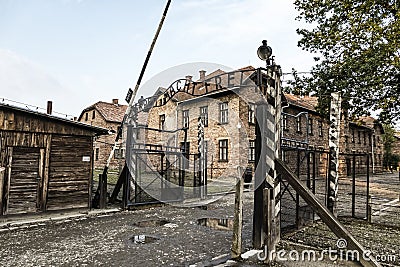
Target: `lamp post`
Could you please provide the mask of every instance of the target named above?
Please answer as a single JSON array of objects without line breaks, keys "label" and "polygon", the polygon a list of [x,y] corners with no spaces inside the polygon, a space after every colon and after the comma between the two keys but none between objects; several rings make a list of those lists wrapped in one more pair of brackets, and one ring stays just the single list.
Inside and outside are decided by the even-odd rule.
[{"label": "lamp post", "polygon": [[266,61],[266,65],[268,66],[272,65],[271,64],[270,58],[272,54],[272,49],[271,47],[267,45],[267,40],[263,40],[262,43],[262,45],[258,48],[257,53],[258,56],[261,60]]}]

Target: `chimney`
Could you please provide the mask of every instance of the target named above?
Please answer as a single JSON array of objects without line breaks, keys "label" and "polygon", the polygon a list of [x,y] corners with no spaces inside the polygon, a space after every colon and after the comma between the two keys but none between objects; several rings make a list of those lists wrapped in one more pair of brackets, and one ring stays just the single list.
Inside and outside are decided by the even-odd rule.
[{"label": "chimney", "polygon": [[116,105],[118,105],[118,99],[112,99],[112,103]]},{"label": "chimney", "polygon": [[200,81],[204,81],[205,80],[206,72],[205,70],[201,70],[199,71],[200,77]]},{"label": "chimney", "polygon": [[186,79],[190,81],[192,81],[192,76],[190,75],[188,75],[184,77],[186,78]]},{"label": "chimney", "polygon": [[50,115],[52,114],[52,101],[47,101],[47,114]]}]

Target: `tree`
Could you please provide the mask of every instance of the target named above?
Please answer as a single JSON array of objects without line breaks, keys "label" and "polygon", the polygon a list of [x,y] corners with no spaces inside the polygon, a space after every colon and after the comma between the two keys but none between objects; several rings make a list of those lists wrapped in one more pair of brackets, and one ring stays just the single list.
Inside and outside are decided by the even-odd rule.
[{"label": "tree", "polygon": [[297,29],[297,33],[301,36],[298,46],[305,50],[316,54],[315,60],[316,64],[312,69],[310,76],[302,77],[293,70],[294,78],[291,85],[303,94],[312,94],[318,96],[320,100],[318,108],[323,113],[327,111],[330,92],[341,92],[346,107],[353,116],[369,115],[370,111],[378,111],[382,122],[389,122],[400,118],[400,18],[400,0],[295,0],[294,4],[299,13],[298,20],[303,20],[310,24],[310,29]]}]

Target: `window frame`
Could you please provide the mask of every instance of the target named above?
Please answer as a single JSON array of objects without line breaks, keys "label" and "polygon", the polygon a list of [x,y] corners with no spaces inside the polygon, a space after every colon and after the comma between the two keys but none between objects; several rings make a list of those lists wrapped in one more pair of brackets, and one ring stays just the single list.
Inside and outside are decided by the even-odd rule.
[{"label": "window frame", "polygon": [[159,117],[159,128],[160,130],[164,130],[165,128],[165,114],[160,114]]},{"label": "window frame", "polygon": [[183,128],[189,128],[189,110],[183,110],[182,113],[182,124]]},{"label": "window frame", "polygon": [[[203,122],[204,127],[207,127],[208,125],[208,106],[201,106],[200,109],[200,117]],[[205,111],[207,112],[204,112]]]},{"label": "window frame", "polygon": [[309,135],[313,135],[313,118],[308,118],[308,133]]},{"label": "window frame", "polygon": [[255,124],[256,122],[255,114],[256,110],[256,104],[252,103],[249,103],[248,106],[248,123],[251,124]]},{"label": "window frame", "polygon": [[228,162],[229,160],[228,154],[229,152],[229,144],[228,139],[222,139],[218,140],[218,149],[219,147],[218,160],[221,162]]},{"label": "window frame", "polygon": [[323,124],[322,120],[319,120],[318,123],[318,131],[319,137],[323,137]]},{"label": "window frame", "polygon": [[229,123],[228,114],[229,116],[228,109],[228,102],[224,102],[219,104],[219,123],[221,124],[225,124]]},{"label": "window frame", "polygon": [[301,123],[302,119],[301,121],[301,116],[297,116],[296,119],[296,131],[297,133],[301,133],[302,131],[301,127]]},{"label": "window frame", "polygon": [[249,140],[248,158],[248,162],[255,162],[255,140]]}]

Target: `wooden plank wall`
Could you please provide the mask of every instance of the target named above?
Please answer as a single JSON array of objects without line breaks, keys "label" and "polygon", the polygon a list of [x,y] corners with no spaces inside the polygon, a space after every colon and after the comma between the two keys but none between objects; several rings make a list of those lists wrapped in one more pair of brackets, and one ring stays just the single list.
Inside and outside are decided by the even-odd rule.
[{"label": "wooden plank wall", "polygon": [[38,207],[36,206],[40,203],[38,200],[38,193],[40,184],[41,174],[39,173],[40,157],[40,150],[37,148],[15,147],[14,146],[12,154],[12,165],[8,191],[8,198],[7,213],[12,214],[32,212],[36,212]]},{"label": "wooden plank wall", "polygon": [[[3,179],[0,179],[0,215],[72,208],[89,208],[90,185],[92,174],[92,136],[72,136],[52,134],[28,133],[0,130],[0,168],[3,168]],[[82,161],[84,156],[90,161]]]},{"label": "wooden plank wall", "polygon": [[[50,160],[47,195],[47,210],[52,210],[66,208],[73,208],[88,207],[89,199],[89,184],[91,180],[92,172],[92,141],[91,137],[57,135],[53,135],[51,143],[50,156]],[[89,161],[83,161],[84,157],[89,158]]]}]

